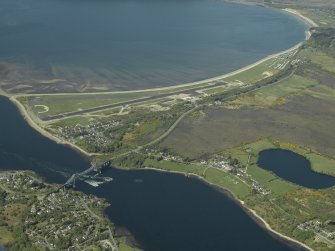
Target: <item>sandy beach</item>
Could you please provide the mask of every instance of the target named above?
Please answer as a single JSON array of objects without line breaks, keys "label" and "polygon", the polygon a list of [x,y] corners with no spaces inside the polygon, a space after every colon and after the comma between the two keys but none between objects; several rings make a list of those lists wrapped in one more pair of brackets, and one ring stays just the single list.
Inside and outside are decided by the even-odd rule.
[{"label": "sandy beach", "polygon": [[[112,94],[134,93],[163,91],[167,91],[179,88],[188,87],[209,83],[215,81],[223,80],[226,78],[231,77],[238,74],[253,68],[269,60],[279,56],[297,49],[304,43],[301,42],[288,49],[268,56],[256,62],[239,69],[235,71],[214,77],[194,82],[177,85],[170,86],[166,87],[160,87],[147,89],[137,90],[121,91],[101,92],[79,93],[53,93],[52,96],[72,96],[89,95]],[[19,94],[11,95],[16,97],[27,96],[47,96],[51,94],[25,94],[21,93],[23,94]],[[306,41],[308,38],[306,35]]]},{"label": "sandy beach", "polygon": [[[110,94],[135,93],[147,92],[164,91],[168,91],[173,89],[186,87],[190,87],[224,79],[238,74],[248,70],[261,64],[268,60],[279,56],[297,49],[305,42],[303,41],[286,50],[276,53],[270,55],[256,62],[229,73],[198,81],[183,84],[164,87],[160,87],[145,89],[138,90],[120,91],[98,92],[82,93],[53,93],[52,95],[56,96],[60,95],[71,96],[89,95]],[[309,39],[311,34],[310,35],[309,29],[313,27],[319,27],[314,21],[307,17],[303,15],[298,11],[294,9],[287,8],[285,9],[273,9],[277,11],[282,11],[293,15],[304,22],[307,25],[305,41]],[[21,93],[23,94],[15,94],[16,97],[25,96],[46,96],[51,94],[27,94]],[[240,3],[245,4],[243,1]]]},{"label": "sandy beach", "polygon": [[318,24],[317,24],[311,19],[303,15],[298,11],[294,9],[286,8],[282,10],[289,13],[290,13],[296,16],[303,21],[309,26],[311,27],[309,28],[318,27]]},{"label": "sandy beach", "polygon": [[54,141],[58,144],[68,145],[87,157],[91,157],[100,154],[95,154],[89,153],[72,143],[58,138],[45,130],[32,119],[30,115],[25,108],[15,97],[16,96],[9,97],[9,99],[16,105],[24,119],[26,120],[29,125],[41,134],[49,139]]}]

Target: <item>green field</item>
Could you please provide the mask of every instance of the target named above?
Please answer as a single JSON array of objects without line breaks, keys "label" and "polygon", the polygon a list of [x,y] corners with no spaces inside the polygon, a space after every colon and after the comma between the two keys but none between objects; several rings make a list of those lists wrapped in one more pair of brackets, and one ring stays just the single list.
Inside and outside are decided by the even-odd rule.
[{"label": "green field", "polygon": [[331,57],[324,53],[316,52],[315,54],[311,55],[311,59],[313,63],[320,65],[322,68],[331,72],[335,73],[335,59],[332,57]]},{"label": "green field", "polygon": [[335,176],[335,161],[334,159],[330,159],[328,158],[315,153],[308,153],[304,156],[311,162],[312,169],[317,172],[322,173],[324,173],[330,175]]},{"label": "green field", "polygon": [[[17,98],[20,102],[27,106],[29,106],[31,110],[35,111],[39,116],[56,115],[74,111],[78,111],[91,108],[123,102],[141,98],[150,97],[155,95],[169,93],[173,94],[173,93],[178,91],[187,90],[198,87],[205,86],[212,82],[203,82],[197,84],[186,86],[178,86],[169,88],[161,89],[154,89],[132,92],[106,93],[84,94],[79,94],[43,95],[39,95],[21,96]],[[45,106],[49,109],[46,112],[41,106]]]},{"label": "green field", "polygon": [[307,89],[319,85],[315,81],[302,77],[298,75],[294,75],[286,79],[273,85],[264,87],[257,91],[251,94],[245,95],[239,97],[235,100],[228,104],[228,106],[232,106],[231,105],[240,107],[247,106],[255,106],[266,107],[278,105],[283,104],[289,96],[297,95],[303,93]]},{"label": "green field", "polygon": [[279,58],[274,58],[266,61],[252,68],[237,74],[230,77],[225,78],[224,80],[229,82],[240,81],[244,83],[254,83],[257,81],[266,77],[265,72],[270,72],[268,73],[274,74],[278,72],[279,71],[272,67],[271,66],[276,64],[277,61],[279,61]]},{"label": "green field", "polygon": [[86,95],[54,95],[42,96],[38,97],[34,96],[28,97],[28,103],[33,110],[36,104],[38,106],[40,105],[47,106],[50,111],[38,114],[42,116],[63,114],[67,112],[78,111],[85,109],[106,105],[119,103],[134,99],[136,99],[147,96],[151,93],[125,93],[123,94],[108,94]]},{"label": "green field", "polygon": [[204,90],[203,92],[209,95],[217,93],[221,93],[227,90],[226,89],[225,87],[214,87],[216,88],[212,88]]},{"label": "green field", "polygon": [[140,251],[140,249],[134,248],[127,245],[127,242],[126,237],[121,237],[123,238],[118,238],[117,241],[119,242],[118,249],[120,251]]},{"label": "green field", "polygon": [[287,182],[279,178],[270,172],[267,171],[261,168],[257,167],[257,165],[250,165],[248,168],[248,173],[258,182],[263,186],[267,188],[272,192],[276,194],[284,194],[284,193],[292,191],[298,188],[298,186],[292,183]]},{"label": "green field", "polygon": [[305,90],[305,93],[309,95],[317,98],[326,100],[335,101],[335,89],[331,88],[327,86],[322,85],[318,85],[318,86],[310,88],[310,89]]},{"label": "green field", "polygon": [[145,163],[144,164],[149,167],[152,167],[162,169],[168,171],[173,171],[187,173],[191,173],[196,175],[203,176],[204,170],[205,172],[206,167],[198,165],[186,164],[176,162],[164,161],[159,161],[151,159],[146,159]]},{"label": "green field", "polygon": [[72,127],[78,125],[84,126],[89,125],[89,124],[94,122],[95,120],[96,119],[85,116],[77,116],[73,117],[60,120],[50,125],[53,127],[55,126],[58,127],[67,127],[65,126]]},{"label": "green field", "polygon": [[235,176],[229,173],[213,168],[208,168],[204,166],[197,165],[191,164],[186,164],[175,162],[163,161],[159,161],[148,159],[145,161],[145,165],[151,167],[162,169],[168,171],[172,171],[181,172],[187,174],[194,174],[203,177],[206,181],[210,183],[229,190],[230,191],[239,198],[242,199],[246,196],[250,194],[250,188]]},{"label": "green field", "polygon": [[227,189],[233,193],[236,196],[241,199],[242,199],[249,195],[250,193],[250,187],[248,186],[240,180],[235,176],[229,173],[228,173],[214,168],[210,168],[206,171],[205,176],[205,180],[211,183],[216,185]]},{"label": "green field", "polygon": [[0,227],[0,242],[1,244],[5,244],[10,243],[10,242],[14,240],[13,239],[12,233],[8,231],[5,227]]},{"label": "green field", "polygon": [[264,139],[250,143],[243,145],[243,149],[245,149],[251,152],[251,153],[256,155],[263,150],[267,149],[276,148],[276,146],[270,140],[265,138],[266,139]]}]

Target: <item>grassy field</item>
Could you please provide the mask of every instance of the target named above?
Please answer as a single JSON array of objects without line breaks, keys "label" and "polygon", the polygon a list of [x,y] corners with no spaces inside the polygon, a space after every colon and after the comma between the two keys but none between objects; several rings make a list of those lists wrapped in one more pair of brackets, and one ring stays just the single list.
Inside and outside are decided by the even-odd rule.
[{"label": "grassy field", "polygon": [[[333,27],[335,24],[335,20],[334,9],[330,8],[303,8],[299,10],[302,14],[309,17],[314,21],[320,26],[323,27]],[[321,1],[326,5],[333,4],[335,3],[331,0],[327,0],[325,1]],[[303,1],[306,2],[308,1]]]},{"label": "grassy field", "polygon": [[273,75],[279,71],[276,67],[281,64],[285,62],[284,60],[285,56],[281,56],[274,58],[266,61],[248,70],[242,72],[230,77],[224,78],[224,80],[229,82],[240,81],[244,83],[250,83],[248,84],[254,83],[259,80],[264,78],[269,74]]},{"label": "grassy field", "polygon": [[140,249],[134,248],[131,247],[126,244],[127,241],[125,237],[121,238],[119,238],[117,239],[119,243],[118,250],[121,251],[140,251]]},{"label": "grassy field", "polygon": [[187,174],[194,174],[202,177],[210,183],[229,190],[235,194],[238,198],[242,199],[246,196],[250,194],[250,188],[235,176],[226,172],[213,168],[208,168],[204,166],[190,164],[186,164],[175,162],[163,161],[159,161],[147,159],[145,163],[146,166],[162,169],[168,171],[172,171],[181,172]]},{"label": "grassy field", "polygon": [[162,169],[168,171],[174,171],[178,172],[191,173],[196,175],[203,176],[206,167],[198,165],[186,164],[176,162],[164,161],[159,161],[150,159],[146,159],[144,165],[147,166]]},{"label": "grassy field", "polygon": [[292,191],[298,188],[298,186],[297,186],[292,183],[287,182],[279,178],[270,172],[258,167],[257,165],[253,164],[248,167],[248,173],[258,182],[263,186],[270,190],[272,192],[278,195],[283,194],[287,192]]},{"label": "grassy field", "polygon": [[314,53],[316,54],[311,55],[311,59],[313,63],[320,65],[322,68],[331,72],[335,73],[335,59],[331,57],[324,53],[318,52]]},{"label": "grassy field", "polygon": [[305,90],[305,93],[316,98],[333,101],[335,101],[335,89],[331,88],[327,86],[322,85],[318,85],[318,86],[310,88],[310,89]]},{"label": "grassy field", "polygon": [[[244,145],[240,147],[226,151],[224,152],[238,159],[243,163],[246,164],[248,158],[249,152],[253,154],[253,156],[257,156],[259,152],[266,149],[270,149],[277,148],[286,149],[297,153],[305,157],[310,161],[312,169],[317,172],[331,175],[335,176],[335,160],[312,151],[310,148],[305,148],[286,142],[272,141],[266,138],[250,143]],[[250,163],[254,164],[258,161],[252,157]]]},{"label": "grassy field", "polygon": [[[179,86],[163,89],[156,89],[133,92],[108,93],[86,94],[40,95],[35,95],[19,97],[18,100],[27,106],[39,116],[42,117],[50,115],[56,115],[74,111],[78,111],[90,108],[106,105],[114,104],[140,98],[147,97],[159,94],[171,93],[175,92],[203,86],[205,90],[207,85],[210,83],[214,83],[216,81],[211,81],[207,82],[203,82],[187,86]],[[228,82],[237,82],[250,84],[275,74],[280,70],[284,68],[287,63],[292,59],[296,52],[297,51],[292,51],[266,61],[250,69],[230,77],[224,78],[222,79]],[[216,87],[209,89],[203,92],[209,94],[226,91],[226,87]]]},{"label": "grassy field", "polygon": [[249,143],[239,147],[232,149],[223,152],[224,155],[228,155],[239,160],[239,161],[245,165],[248,164],[249,155],[251,156],[250,161],[248,166],[247,171],[252,177],[254,179],[272,192],[277,195],[283,194],[298,188],[299,187],[291,183],[285,181],[279,178],[274,174],[261,168],[257,166],[258,155],[262,150],[276,148],[276,147],[270,140],[266,139],[259,140],[255,142]]},{"label": "grassy field", "polygon": [[276,146],[270,140],[265,138],[266,139],[264,139],[257,141],[244,145],[243,144],[243,149],[245,149],[249,151],[253,154],[257,154],[256,155],[263,150],[266,149],[276,148]]},{"label": "grassy field", "polygon": [[206,181],[219,186],[227,189],[231,191],[235,195],[239,198],[242,199],[246,197],[246,196],[250,194],[250,187],[249,187],[240,180],[236,178],[237,177],[230,174],[220,170],[214,168],[210,168],[205,172],[205,177]]},{"label": "grassy field", "polygon": [[51,124],[52,127],[66,127],[66,126],[70,127],[78,125],[80,125],[84,126],[89,124],[95,121],[95,119],[90,117],[84,116],[74,116],[76,117],[66,118],[68,119],[63,119]]},{"label": "grassy field", "polygon": [[62,95],[34,96],[28,97],[28,103],[32,109],[35,109],[35,106],[45,106],[49,108],[48,112],[39,113],[40,116],[55,115],[73,111],[77,111],[94,107],[117,103],[139,98],[144,97],[150,95],[150,93],[145,92],[141,93],[135,93],[113,94],[108,94],[86,95]]},{"label": "grassy field", "polygon": [[[21,96],[17,98],[20,102],[27,106],[32,110],[39,116],[56,115],[74,111],[79,111],[85,109],[92,108],[105,105],[114,104],[131,100],[154,96],[160,94],[173,93],[179,91],[188,90],[194,88],[208,85],[208,84],[212,82],[204,82],[188,86],[179,86],[163,89],[155,89],[132,92],[108,93],[85,94],[81,94],[45,95],[41,95]],[[45,106],[48,110],[44,110]]]},{"label": "grassy field", "polygon": [[14,240],[13,239],[12,233],[8,231],[5,227],[0,227],[0,242],[1,244],[5,244],[10,243],[10,242]]},{"label": "grassy field", "polygon": [[315,153],[308,153],[304,156],[311,162],[312,166],[312,169],[317,172],[328,174],[334,176],[335,176],[335,161],[334,159],[330,159],[328,158]]},{"label": "grassy field", "polygon": [[301,94],[307,89],[319,85],[315,81],[296,75],[294,75],[289,78],[281,82],[274,85],[265,87],[258,91],[251,94],[245,95],[239,97],[235,100],[227,104],[227,106],[239,107],[248,106],[254,106],[265,107],[263,108],[279,105],[285,103],[287,98],[291,96]]},{"label": "grassy field", "polygon": [[204,90],[203,92],[209,95],[217,93],[221,93],[227,90],[226,89],[225,87],[214,87],[216,88],[212,88]]}]

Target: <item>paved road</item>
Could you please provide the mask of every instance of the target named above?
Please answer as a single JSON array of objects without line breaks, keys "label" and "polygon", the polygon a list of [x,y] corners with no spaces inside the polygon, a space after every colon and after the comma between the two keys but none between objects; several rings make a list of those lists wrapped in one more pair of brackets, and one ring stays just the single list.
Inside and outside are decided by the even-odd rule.
[{"label": "paved road", "polygon": [[124,106],[147,101],[154,100],[170,96],[184,93],[187,94],[193,94],[197,91],[207,88],[218,87],[226,84],[228,83],[224,82],[220,81],[221,82],[211,84],[204,86],[192,88],[190,89],[173,92],[158,94],[146,97],[131,100],[123,102],[111,104],[85,109],[78,111],[69,112],[57,115],[50,115],[40,118],[44,121],[49,121],[57,119],[60,119],[72,116],[79,115],[86,113],[96,112],[102,110],[114,108],[122,106]]}]

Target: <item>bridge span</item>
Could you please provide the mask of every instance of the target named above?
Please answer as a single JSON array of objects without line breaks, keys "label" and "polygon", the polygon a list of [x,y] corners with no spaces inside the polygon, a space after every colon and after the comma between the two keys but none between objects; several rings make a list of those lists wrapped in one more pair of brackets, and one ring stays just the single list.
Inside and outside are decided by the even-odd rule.
[{"label": "bridge span", "polygon": [[70,177],[59,189],[66,187],[75,187],[75,183],[76,179],[80,178],[94,171],[95,172],[101,173],[104,168],[109,167],[111,166],[111,162],[110,160],[105,162],[101,165],[100,166],[92,165],[87,169],[81,172],[72,174]]}]

